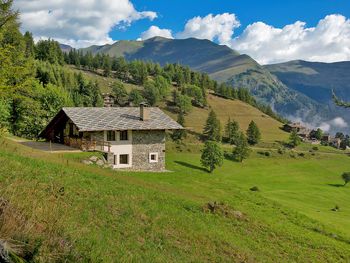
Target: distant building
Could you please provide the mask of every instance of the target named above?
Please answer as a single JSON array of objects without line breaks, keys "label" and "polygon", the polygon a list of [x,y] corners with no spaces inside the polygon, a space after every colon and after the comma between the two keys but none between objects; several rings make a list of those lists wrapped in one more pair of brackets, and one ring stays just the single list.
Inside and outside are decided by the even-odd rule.
[{"label": "distant building", "polygon": [[299,123],[290,123],[286,124],[283,126],[283,130],[285,130],[287,132],[292,132],[294,130],[297,132],[299,132],[301,129],[306,128],[302,126],[301,123],[297,122]]},{"label": "distant building", "polygon": [[297,133],[301,138],[305,140],[309,138],[310,136],[311,130],[304,126],[300,123],[299,122],[297,123],[290,123],[286,124],[283,126],[283,130],[287,132],[292,132],[293,130],[297,132]]},{"label": "distant building", "polygon": [[334,147],[338,149],[340,149],[341,145],[341,141],[342,142],[340,138],[331,138],[329,144]]},{"label": "distant building", "polygon": [[140,107],[81,107],[63,108],[51,121],[39,136],[53,142],[63,144],[86,151],[98,151],[103,152],[108,163],[115,169],[124,168],[135,170],[143,170],[160,171],[165,169],[165,130],[173,130],[182,129],[184,128],[160,110],[159,108],[140,105]]},{"label": "distant building", "polygon": [[115,99],[113,95],[109,93],[102,93],[102,95],[104,102],[104,107],[113,107],[115,103]]}]

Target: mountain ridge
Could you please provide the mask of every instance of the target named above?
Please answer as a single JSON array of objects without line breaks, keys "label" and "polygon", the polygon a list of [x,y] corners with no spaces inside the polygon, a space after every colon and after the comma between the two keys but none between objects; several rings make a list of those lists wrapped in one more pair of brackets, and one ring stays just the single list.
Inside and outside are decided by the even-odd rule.
[{"label": "mountain ridge", "polygon": [[93,54],[106,54],[117,57],[121,56],[129,60],[136,60],[152,61],[164,65],[167,63],[177,63],[188,66],[193,70],[208,73],[210,77],[220,82],[227,83],[235,88],[242,87],[249,89],[258,101],[271,105],[278,113],[293,120],[301,120],[308,123],[315,127],[343,113],[338,111],[337,114],[333,114],[334,108],[329,104],[325,104],[311,96],[304,91],[289,87],[288,82],[280,80],[279,76],[272,70],[270,70],[273,65],[262,66],[247,54],[242,54],[224,45],[219,45],[209,40],[202,40],[194,38],[182,39],[169,39],[161,37],[155,37],[143,41],[125,40],[121,40],[114,43],[101,46],[92,46],[87,48],[79,49],[83,52],[90,52]]}]

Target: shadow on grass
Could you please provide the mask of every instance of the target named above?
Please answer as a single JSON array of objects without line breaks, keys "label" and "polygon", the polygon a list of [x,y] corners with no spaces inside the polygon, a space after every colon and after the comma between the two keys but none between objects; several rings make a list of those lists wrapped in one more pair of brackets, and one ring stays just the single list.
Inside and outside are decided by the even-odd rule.
[{"label": "shadow on grass", "polygon": [[197,170],[201,171],[208,172],[206,169],[199,166],[194,165],[184,162],[180,161],[176,161],[174,162],[180,165],[188,168]]},{"label": "shadow on grass", "polygon": [[342,184],[328,184],[329,186],[338,187],[343,187],[346,185]]}]

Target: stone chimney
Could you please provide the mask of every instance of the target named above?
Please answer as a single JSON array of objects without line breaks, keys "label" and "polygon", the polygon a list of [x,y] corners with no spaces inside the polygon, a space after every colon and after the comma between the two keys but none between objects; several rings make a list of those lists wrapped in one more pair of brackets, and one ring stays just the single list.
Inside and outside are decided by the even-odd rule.
[{"label": "stone chimney", "polygon": [[150,119],[150,110],[147,104],[145,103],[141,103],[140,106],[140,118],[142,121],[146,121]]}]

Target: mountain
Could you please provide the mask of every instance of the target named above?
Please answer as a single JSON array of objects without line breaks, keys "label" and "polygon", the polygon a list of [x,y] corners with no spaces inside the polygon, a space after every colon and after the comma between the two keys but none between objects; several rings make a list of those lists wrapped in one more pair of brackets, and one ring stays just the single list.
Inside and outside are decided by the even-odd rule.
[{"label": "mountain", "polygon": [[208,73],[214,79],[220,82],[226,82],[235,87],[244,87],[249,89],[258,101],[269,104],[280,114],[286,117],[294,119],[301,119],[306,122],[311,122],[316,126],[325,120],[328,120],[331,116],[328,105],[323,105],[312,98],[295,89],[291,89],[269,71],[247,55],[239,53],[224,45],[219,45],[208,40],[201,40],[193,38],[185,39],[168,39],[160,37],[156,37],[143,41],[118,41],[111,45],[93,46],[82,49],[83,52],[88,52],[106,54],[113,56],[122,56],[129,60],[139,59],[140,60],[157,62],[163,65],[167,63],[178,63],[189,66],[194,70]]},{"label": "mountain", "polygon": [[[323,105],[327,105],[331,114],[330,117],[340,117],[350,124],[350,117],[349,110],[340,108],[335,105],[332,100],[332,90],[334,90],[339,97],[345,100],[350,101],[350,62],[323,63],[317,62],[310,62],[299,60],[283,63],[264,66],[268,70],[287,86],[291,89],[303,94],[315,101]],[[340,123],[339,127],[334,127],[334,129],[347,130],[344,123]]]},{"label": "mountain", "polygon": [[74,48],[70,46],[65,44],[59,44],[62,51],[64,52],[68,52]]}]

